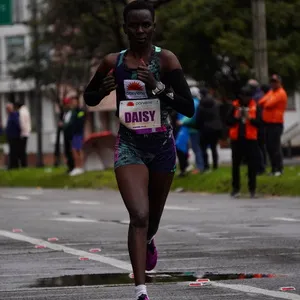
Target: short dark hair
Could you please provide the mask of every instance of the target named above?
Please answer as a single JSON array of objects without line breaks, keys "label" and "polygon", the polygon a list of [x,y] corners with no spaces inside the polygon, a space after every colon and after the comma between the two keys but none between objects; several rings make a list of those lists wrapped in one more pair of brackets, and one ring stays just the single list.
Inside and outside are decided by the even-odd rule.
[{"label": "short dark hair", "polygon": [[155,19],[155,12],[154,8],[151,3],[141,0],[136,0],[126,5],[125,9],[124,7],[123,15],[124,23],[126,23],[128,14],[132,11],[135,10],[149,10],[152,16],[153,22]]},{"label": "short dark hair", "polygon": [[240,92],[240,96],[251,97],[253,96],[253,92],[252,88],[248,85],[242,87]]}]

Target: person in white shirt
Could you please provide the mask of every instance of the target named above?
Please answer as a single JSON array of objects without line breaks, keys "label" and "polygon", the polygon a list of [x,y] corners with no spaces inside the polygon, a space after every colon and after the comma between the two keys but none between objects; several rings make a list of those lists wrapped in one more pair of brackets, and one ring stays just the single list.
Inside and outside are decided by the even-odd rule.
[{"label": "person in white shirt", "polygon": [[21,130],[20,146],[19,151],[19,158],[21,167],[25,167],[24,168],[28,166],[27,155],[27,141],[32,129],[31,122],[31,118],[30,113],[27,107],[24,103],[16,103],[19,113],[20,124]]}]

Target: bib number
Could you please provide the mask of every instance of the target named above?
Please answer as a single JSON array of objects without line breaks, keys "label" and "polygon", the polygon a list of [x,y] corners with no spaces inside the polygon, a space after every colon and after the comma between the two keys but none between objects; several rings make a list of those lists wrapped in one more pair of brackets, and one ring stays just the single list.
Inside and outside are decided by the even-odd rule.
[{"label": "bib number", "polygon": [[146,99],[142,100],[128,101],[129,100],[120,101],[119,111],[119,115],[120,123],[130,129],[134,131],[138,134],[147,134],[157,132],[165,131],[163,126],[161,128],[161,120],[160,99]]}]

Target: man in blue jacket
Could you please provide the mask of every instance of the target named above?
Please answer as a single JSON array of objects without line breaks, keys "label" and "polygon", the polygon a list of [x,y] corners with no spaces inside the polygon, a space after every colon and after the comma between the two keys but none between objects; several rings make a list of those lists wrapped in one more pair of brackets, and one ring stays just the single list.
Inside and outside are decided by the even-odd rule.
[{"label": "man in blue jacket", "polygon": [[6,132],[6,137],[9,147],[9,154],[8,169],[14,169],[19,167],[19,162],[18,162],[20,142],[21,136],[21,130],[19,116],[19,112],[15,110],[15,106],[11,103],[6,104],[6,108],[8,115],[8,116],[6,128],[5,134]]}]

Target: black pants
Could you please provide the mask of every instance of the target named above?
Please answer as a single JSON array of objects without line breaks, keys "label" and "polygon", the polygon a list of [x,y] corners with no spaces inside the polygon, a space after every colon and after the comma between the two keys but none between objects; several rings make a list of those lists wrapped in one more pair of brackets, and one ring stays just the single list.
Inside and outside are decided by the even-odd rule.
[{"label": "black pants", "polygon": [[68,171],[72,171],[73,170],[75,165],[72,150],[72,137],[69,135],[64,134],[64,148],[65,156],[67,161]]},{"label": "black pants", "polygon": [[20,138],[11,138],[9,139],[8,140],[9,150],[8,169],[14,169],[19,168],[19,154],[20,142]]},{"label": "black pants", "polygon": [[213,166],[214,170],[218,168],[218,156],[217,147],[219,138],[219,134],[215,133],[217,134],[209,134],[211,135],[205,134],[201,134],[200,137],[200,146],[202,150],[204,163],[204,170],[208,170],[209,168],[209,163],[208,158],[207,149],[209,146],[212,152]]},{"label": "black pants", "polygon": [[261,173],[265,172],[266,167],[267,163],[266,143],[266,141],[265,128],[263,124],[258,130],[258,141],[259,153],[258,168],[258,172]]},{"label": "black pants", "polygon": [[283,131],[283,125],[281,124],[271,124],[269,123],[265,125],[266,131],[266,147],[270,161],[272,169],[272,173],[277,172],[282,172],[283,170],[283,155],[281,145],[281,138]]},{"label": "black pants", "polygon": [[243,159],[245,156],[248,167],[248,187],[250,192],[255,192],[256,188],[257,164],[257,159],[259,155],[259,150],[257,141],[249,140],[240,140],[236,141],[232,141],[231,145],[232,151],[232,185],[233,191],[238,192],[240,189],[240,167]]},{"label": "black pants", "polygon": [[188,165],[188,153],[186,153],[182,151],[177,148],[177,154],[179,162],[179,165],[181,173],[184,173]]},{"label": "black pants", "polygon": [[28,166],[27,155],[27,142],[28,138],[26,137],[22,137],[20,138],[19,155],[19,159],[21,167],[26,168]]}]

